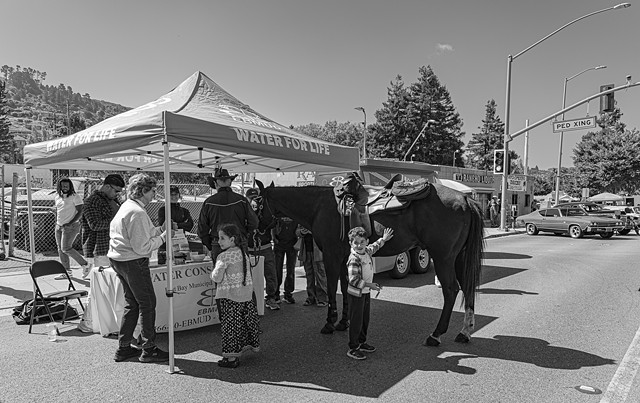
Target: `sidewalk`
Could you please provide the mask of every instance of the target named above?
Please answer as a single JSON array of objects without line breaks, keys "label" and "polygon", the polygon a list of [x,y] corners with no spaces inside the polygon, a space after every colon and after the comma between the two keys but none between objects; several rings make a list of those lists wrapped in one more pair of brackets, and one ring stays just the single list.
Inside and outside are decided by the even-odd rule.
[{"label": "sidewalk", "polygon": [[[33,291],[32,282],[28,271],[30,262],[16,259],[7,259],[0,262],[0,317],[10,315],[13,307],[19,305],[22,301],[33,298]],[[511,229],[508,231],[504,231],[497,228],[485,228],[485,239],[493,238],[511,235],[524,234],[524,229]],[[82,272],[79,267],[72,267],[73,275],[72,279],[76,288],[89,290],[90,284],[88,280],[84,280],[81,276]],[[44,282],[43,288],[43,292],[54,291],[64,283],[61,281],[52,280]]]}]

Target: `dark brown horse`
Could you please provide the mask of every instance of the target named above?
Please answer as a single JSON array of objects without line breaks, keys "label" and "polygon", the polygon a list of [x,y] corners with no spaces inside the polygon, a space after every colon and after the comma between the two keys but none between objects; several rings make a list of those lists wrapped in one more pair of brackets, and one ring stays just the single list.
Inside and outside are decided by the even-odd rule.
[{"label": "dark brown horse", "polygon": [[[405,209],[376,213],[370,217],[373,230],[369,241],[374,241],[382,235],[383,228],[388,227],[394,229],[394,237],[378,251],[377,256],[393,256],[418,246],[427,250],[432,257],[436,274],[441,282],[444,302],[440,319],[434,331],[424,341],[425,345],[436,346],[440,344],[440,338],[447,330],[458,291],[462,288],[464,299],[465,315],[462,330],[455,340],[459,342],[468,342],[474,326],[474,302],[476,290],[479,285],[482,255],[484,246],[482,213],[476,202],[460,192],[435,184],[430,186],[428,195],[424,198],[412,201]],[[348,240],[340,238],[347,230],[348,220],[342,220],[338,212],[333,188],[324,186],[292,187],[266,187],[256,180],[260,190],[259,215],[263,225],[270,225],[275,214],[283,214],[297,221],[311,231],[319,247],[323,252],[329,298],[327,322],[320,332],[332,333],[334,329],[343,330],[348,327],[347,298],[343,298],[342,320],[334,327],[338,317],[336,300],[337,284],[340,279],[342,294],[346,297],[347,273],[346,262],[349,252]],[[353,189],[355,195],[361,189]],[[357,182],[355,186],[363,186]]]}]

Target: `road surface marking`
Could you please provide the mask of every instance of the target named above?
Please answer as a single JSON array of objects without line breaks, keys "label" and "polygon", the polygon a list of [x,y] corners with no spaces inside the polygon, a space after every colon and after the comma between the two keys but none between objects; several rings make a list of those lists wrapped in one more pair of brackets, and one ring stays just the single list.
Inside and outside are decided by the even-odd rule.
[{"label": "road surface marking", "polygon": [[640,366],[640,328],[638,328],[634,338],[610,383],[600,403],[625,402],[628,395],[634,379]]}]

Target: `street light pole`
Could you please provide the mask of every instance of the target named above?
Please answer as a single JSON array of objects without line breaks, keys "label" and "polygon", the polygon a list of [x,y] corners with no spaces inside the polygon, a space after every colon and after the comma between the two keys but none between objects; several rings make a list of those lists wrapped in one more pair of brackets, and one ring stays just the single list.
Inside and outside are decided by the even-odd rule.
[{"label": "street light pole", "polygon": [[509,148],[508,144],[512,139],[509,133],[510,113],[511,74],[511,67],[513,60],[520,56],[557,33],[571,25],[581,20],[606,11],[621,9],[630,7],[631,3],[622,3],[617,5],[590,13],[571,21],[552,32],[515,55],[516,56],[508,55],[507,60],[507,75],[506,86],[505,109],[505,118],[504,127],[503,146],[505,154],[502,177],[501,202],[501,215],[500,228],[507,231],[506,220],[506,204],[507,182],[507,176],[509,160],[508,156],[509,152]]},{"label": "street light pole", "polygon": [[[557,205],[560,201],[559,199],[560,185],[560,178],[562,159],[563,136],[564,132],[561,130],[559,140],[559,150],[557,171],[556,175],[555,194],[555,202]],[[566,99],[567,83],[571,80],[579,76],[584,73],[592,70],[596,70],[603,69],[607,67],[606,65],[601,65],[582,70],[582,71],[564,80],[563,94],[562,109],[565,109],[566,105]],[[563,112],[562,116],[562,120],[564,120],[565,116]]]},{"label": "street light pole", "polygon": [[456,154],[461,150],[457,149],[455,151],[454,149],[453,156],[452,166],[454,167],[456,166],[455,162]]},{"label": "street light pole", "polygon": [[366,113],[364,107],[356,107],[355,110],[359,110],[360,111],[364,114],[363,131],[363,158],[366,159],[367,157],[366,145],[367,137],[366,115]]},{"label": "street light pole", "polygon": [[429,126],[434,124],[437,122],[434,120],[428,120],[424,125],[422,129],[418,135],[416,137],[406,153],[405,154],[402,160],[402,161],[406,161],[409,154],[413,148],[420,137]]}]

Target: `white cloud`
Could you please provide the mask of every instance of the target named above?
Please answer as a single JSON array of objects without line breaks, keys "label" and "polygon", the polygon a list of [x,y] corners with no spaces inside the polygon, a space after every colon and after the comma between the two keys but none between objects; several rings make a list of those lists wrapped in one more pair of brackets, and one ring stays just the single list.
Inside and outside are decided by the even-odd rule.
[{"label": "white cloud", "polygon": [[448,44],[443,44],[439,43],[436,45],[436,49],[438,54],[442,54],[446,52],[453,52],[454,50],[453,46]]}]

